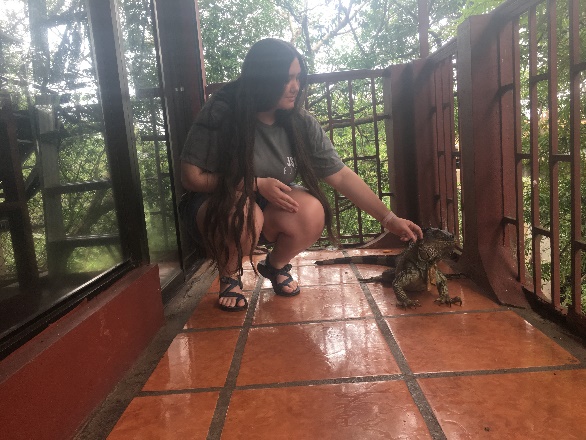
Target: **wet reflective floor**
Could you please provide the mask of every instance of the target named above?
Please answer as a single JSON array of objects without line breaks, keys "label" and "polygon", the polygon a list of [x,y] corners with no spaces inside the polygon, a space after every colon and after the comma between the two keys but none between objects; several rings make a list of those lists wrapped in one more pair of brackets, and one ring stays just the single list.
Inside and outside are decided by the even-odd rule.
[{"label": "wet reflective floor", "polygon": [[[443,307],[434,302],[438,290],[409,294],[422,303],[420,308],[405,310],[398,308],[392,288],[370,283],[360,283],[358,279],[379,274],[385,268],[367,265],[314,266],[314,260],[344,256],[341,251],[307,251],[294,260],[292,274],[299,282],[302,294],[291,298],[275,296],[267,280],[257,277],[248,265],[243,279],[250,306],[246,312],[226,313],[217,308],[218,280],[195,301],[195,307],[160,359],[156,359],[137,393],[125,401],[106,438],[113,440],[126,439],[339,439],[586,439],[586,360],[583,341],[528,311],[503,307],[482,294],[471,280],[459,277],[448,281],[449,295],[462,297],[462,306]],[[381,254],[381,250],[353,250],[345,254]]]}]

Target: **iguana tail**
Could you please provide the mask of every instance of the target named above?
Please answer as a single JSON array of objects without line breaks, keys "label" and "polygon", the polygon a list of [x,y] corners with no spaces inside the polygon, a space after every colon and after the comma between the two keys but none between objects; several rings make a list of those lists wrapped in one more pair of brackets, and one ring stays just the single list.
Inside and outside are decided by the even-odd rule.
[{"label": "iguana tail", "polygon": [[398,255],[366,255],[364,256],[358,256],[346,257],[322,260],[315,261],[315,264],[320,265],[347,264],[351,263],[358,264],[367,264],[384,266],[391,267],[395,267]]}]

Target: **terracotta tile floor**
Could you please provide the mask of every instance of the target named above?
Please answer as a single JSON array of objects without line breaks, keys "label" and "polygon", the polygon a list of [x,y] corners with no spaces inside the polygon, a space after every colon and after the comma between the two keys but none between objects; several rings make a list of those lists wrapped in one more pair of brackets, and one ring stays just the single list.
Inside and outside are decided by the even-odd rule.
[{"label": "terracotta tile floor", "polygon": [[[302,294],[294,298],[275,297],[267,280],[256,278],[251,268],[243,276],[250,307],[246,313],[224,313],[217,308],[218,281],[201,297],[191,316],[176,336],[139,393],[130,402],[107,438],[112,439],[311,439],[557,439],[586,439],[586,367],[583,344],[572,336],[566,344],[555,334],[539,328],[541,319],[524,318],[522,312],[501,306],[484,296],[468,278],[449,280],[449,292],[463,299],[463,306],[446,307],[435,304],[436,291],[410,294],[421,302],[421,308],[406,310],[396,308],[393,290],[378,284],[358,283],[358,278],[380,274],[382,267],[363,265],[313,266],[314,260],[342,256],[342,252],[307,251],[294,260],[293,274],[302,286]],[[380,253],[380,251],[348,251],[346,254]]]}]

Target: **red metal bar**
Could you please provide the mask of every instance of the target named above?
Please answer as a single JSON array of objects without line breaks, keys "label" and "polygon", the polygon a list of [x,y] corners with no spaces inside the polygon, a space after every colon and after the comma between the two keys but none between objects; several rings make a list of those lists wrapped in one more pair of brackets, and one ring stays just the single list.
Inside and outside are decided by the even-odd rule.
[{"label": "red metal bar", "polygon": [[537,59],[537,29],[536,6],[530,8],[528,20],[529,26],[529,105],[530,121],[529,125],[530,137],[531,177],[531,219],[533,288],[534,292],[538,297],[542,297],[541,282],[542,278],[541,267],[541,254],[540,237],[533,227],[541,225],[539,213],[539,144],[539,116],[537,108],[538,98],[538,85],[541,78],[537,78],[538,74]]},{"label": "red metal bar", "polygon": [[438,142],[437,135],[437,107],[434,86],[434,66],[426,60],[414,60],[413,65],[414,82],[413,87],[413,118],[411,122],[414,131],[415,169],[417,183],[415,188],[416,192],[414,196],[417,203],[418,220],[422,226],[441,227],[441,219],[439,199],[439,187],[437,146]]},{"label": "red metal bar", "polygon": [[446,219],[447,215],[446,210],[446,193],[444,189],[446,185],[446,173],[444,136],[444,122],[443,101],[442,90],[443,92],[441,68],[442,63],[439,63],[435,68],[431,79],[433,88],[433,107],[432,107],[434,127],[433,134],[433,145],[435,146],[434,159],[436,163],[437,177],[435,197],[433,201],[439,214],[439,226],[443,229],[447,228]]},{"label": "red metal bar", "polygon": [[385,113],[391,114],[391,122],[386,125],[387,141],[387,149],[389,165],[389,179],[391,186],[393,208],[398,215],[412,220],[419,223],[417,203],[417,185],[415,165],[415,138],[413,120],[414,105],[413,100],[414,89],[413,80],[413,64],[402,64],[389,67],[389,75],[385,80],[384,88],[385,102]]},{"label": "red metal bar", "polygon": [[449,169],[450,173],[448,190],[451,195],[451,208],[447,211],[451,217],[451,230],[459,242],[460,228],[459,223],[460,215],[458,201],[458,190],[457,163],[460,157],[459,153],[456,149],[456,136],[455,115],[454,117],[456,103],[454,93],[454,61],[451,56],[446,67],[446,72],[448,76],[448,81],[446,82],[447,102],[449,104],[447,107],[450,127],[449,149],[446,159],[450,164]]},{"label": "red metal bar", "polygon": [[582,239],[581,224],[582,224],[580,179],[581,173],[581,159],[580,155],[581,143],[581,116],[580,112],[581,102],[580,88],[581,76],[584,71],[580,62],[580,49],[579,20],[580,14],[579,1],[571,0],[569,4],[570,29],[570,132],[571,160],[570,164],[571,174],[571,270],[572,302],[568,312],[569,316],[579,316],[583,318],[581,292],[581,276],[582,256],[580,243]]},{"label": "red metal bar", "polygon": [[492,293],[503,303],[527,307],[525,296],[517,280],[516,261],[511,248],[504,242],[505,219],[503,215],[503,169],[499,157],[502,151],[500,123],[502,119],[500,97],[498,38],[494,38],[500,30],[488,16],[474,16],[467,19],[458,29],[458,95],[463,188],[466,196],[464,229],[466,238],[458,265],[488,292]]},{"label": "red metal bar", "polygon": [[516,232],[516,243],[518,270],[518,279],[522,286],[526,284],[526,269],[524,261],[525,255],[524,225],[523,204],[523,160],[522,131],[521,114],[522,110],[521,99],[520,66],[519,25],[518,17],[512,21],[512,36],[511,40],[512,48],[513,80],[513,100],[514,140],[515,162],[515,202]]},{"label": "red metal bar", "polygon": [[557,51],[558,47],[557,32],[557,17],[556,0],[548,0],[547,6],[548,26],[548,62],[549,82],[548,95],[549,125],[549,173],[550,189],[549,193],[550,199],[550,229],[551,271],[550,285],[553,305],[556,309],[560,307],[560,255],[559,248],[560,244],[559,235],[559,166],[554,157],[558,152],[558,72],[557,68],[558,62]]}]

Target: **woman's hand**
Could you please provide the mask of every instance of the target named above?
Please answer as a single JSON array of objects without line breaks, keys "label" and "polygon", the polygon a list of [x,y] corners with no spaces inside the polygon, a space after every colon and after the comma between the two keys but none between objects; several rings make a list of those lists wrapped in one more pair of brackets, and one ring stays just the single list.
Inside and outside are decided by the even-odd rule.
[{"label": "woman's hand", "polygon": [[289,212],[297,212],[298,208],[298,203],[286,193],[292,191],[291,187],[281,182],[277,179],[268,177],[264,178],[256,178],[258,192],[271,203]]},{"label": "woman's hand", "polygon": [[382,226],[392,233],[396,235],[403,241],[415,241],[423,238],[423,234],[421,228],[417,225],[409,220],[393,215]]}]

